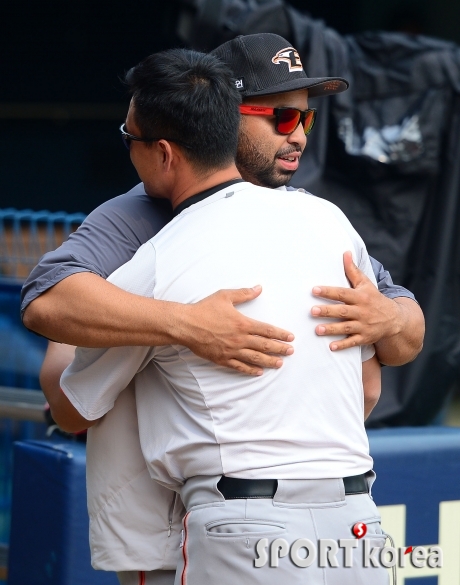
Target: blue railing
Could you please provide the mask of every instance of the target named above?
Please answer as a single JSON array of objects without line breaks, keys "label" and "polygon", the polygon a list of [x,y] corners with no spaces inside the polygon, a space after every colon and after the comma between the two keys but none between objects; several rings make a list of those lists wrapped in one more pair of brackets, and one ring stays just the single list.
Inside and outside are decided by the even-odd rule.
[{"label": "blue railing", "polygon": [[57,248],[81,223],[86,216],[81,213],[68,214],[64,212],[56,212],[24,210],[9,209],[0,209],[0,278],[18,282],[23,281],[42,255],[46,252]]},{"label": "blue railing", "polygon": [[[58,247],[79,225],[85,218],[85,214],[68,214],[64,212],[51,213],[46,211],[17,210],[10,208],[0,210],[0,387],[29,389],[33,392],[39,389],[38,375],[46,348],[47,343],[45,339],[26,330],[21,323],[19,312],[21,284],[44,253]],[[12,420],[8,418],[0,418],[0,543],[7,543],[9,539],[12,465],[12,446],[14,441],[35,438],[43,438],[45,433],[45,424],[25,420]]]}]

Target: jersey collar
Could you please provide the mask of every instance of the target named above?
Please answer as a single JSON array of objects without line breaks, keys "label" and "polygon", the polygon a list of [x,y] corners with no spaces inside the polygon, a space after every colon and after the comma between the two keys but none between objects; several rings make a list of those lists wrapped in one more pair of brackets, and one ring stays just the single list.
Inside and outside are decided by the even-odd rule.
[{"label": "jersey collar", "polygon": [[224,182],[217,185],[194,195],[188,198],[178,205],[173,212],[174,218],[178,215],[184,210],[190,206],[201,201],[217,192],[230,186],[241,182],[245,182],[244,180],[239,178]]}]

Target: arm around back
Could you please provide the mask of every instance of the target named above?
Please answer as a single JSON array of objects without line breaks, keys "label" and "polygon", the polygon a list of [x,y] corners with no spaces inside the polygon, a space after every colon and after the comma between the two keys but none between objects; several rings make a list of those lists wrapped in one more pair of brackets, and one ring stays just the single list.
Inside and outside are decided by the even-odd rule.
[{"label": "arm around back", "polygon": [[78,432],[88,428],[98,421],[89,421],[80,415],[62,391],[60,385],[60,379],[63,371],[73,360],[75,353],[75,347],[66,345],[49,342],[48,348],[45,357],[40,373],[40,384],[50,407],[52,416],[57,425],[64,431],[69,432]]},{"label": "arm around back", "polygon": [[[261,375],[263,367],[279,368],[283,363],[278,355],[290,355],[293,351],[292,347],[284,342],[293,340],[293,335],[285,330],[249,318],[240,313],[234,305],[252,300],[261,294],[261,287],[219,291],[197,303],[188,305],[156,300],[129,293],[93,274],[83,273],[69,277],[33,301],[40,312],[40,329],[33,322],[34,305],[30,305],[24,316],[25,324],[45,336],[64,343],[86,347],[150,346],[180,344],[190,348],[194,353],[219,365],[229,367],[250,375]],[[27,321],[31,314],[31,322]]]},{"label": "arm around back", "polygon": [[237,291],[221,291],[194,305],[183,305],[145,298],[122,290],[104,280],[114,271],[132,258],[138,248],[157,233],[171,218],[171,211],[160,201],[152,199],[145,194],[141,184],[128,193],[107,202],[91,213],[79,229],[57,250],[45,255],[26,281],[22,293],[23,322],[26,327],[54,341],[87,347],[104,347],[132,345],[161,345],[175,343],[187,346],[199,356],[224,366],[231,367],[247,374],[260,375],[263,367],[280,367],[282,362],[278,356],[287,355],[293,351],[290,346],[279,341],[291,341],[293,337],[289,332],[273,326],[248,319],[235,309],[234,305],[254,299],[261,293],[259,289],[241,289]]},{"label": "arm around back", "polygon": [[79,272],[62,280],[31,302],[26,309],[23,316],[23,322],[26,327],[50,339],[71,345],[90,347],[109,347],[125,345],[163,345],[172,342],[174,336],[165,332],[174,330],[173,303],[164,302],[126,292],[97,275],[89,272]]}]

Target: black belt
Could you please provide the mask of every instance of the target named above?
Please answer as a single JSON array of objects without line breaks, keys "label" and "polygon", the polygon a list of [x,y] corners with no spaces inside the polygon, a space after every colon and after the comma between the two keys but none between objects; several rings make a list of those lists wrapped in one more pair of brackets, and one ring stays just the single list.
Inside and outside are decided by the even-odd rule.
[{"label": "black belt", "polygon": [[[235,499],[258,498],[273,498],[276,492],[278,484],[278,480],[274,479],[262,479],[258,480],[237,478],[222,476],[217,485],[218,490],[220,491],[226,500]],[[368,493],[368,486],[365,473],[360,475],[345,477],[343,479],[345,490],[345,495],[361,494]]]}]

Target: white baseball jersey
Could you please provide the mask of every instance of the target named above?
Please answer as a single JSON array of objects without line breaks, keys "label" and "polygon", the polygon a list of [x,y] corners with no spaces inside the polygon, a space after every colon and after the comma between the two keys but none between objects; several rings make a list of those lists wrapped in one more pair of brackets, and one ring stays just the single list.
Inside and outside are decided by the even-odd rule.
[{"label": "white baseball jersey", "polygon": [[91,420],[102,416],[111,409],[118,395],[135,375],[136,395],[142,450],[152,476],[165,485],[176,487],[189,477],[197,475],[225,475],[250,478],[310,478],[341,477],[365,472],[372,467],[363,421],[363,396],[361,378],[361,361],[372,356],[373,349],[353,348],[345,352],[330,352],[330,339],[317,337],[314,332],[315,323],[309,314],[312,287],[320,283],[336,286],[349,286],[343,270],[342,254],[351,249],[356,263],[367,276],[375,281],[364,244],[343,214],[329,202],[295,191],[273,191],[243,182],[221,191],[186,209],[151,240],[141,247],[132,260],[117,270],[110,278],[113,283],[129,291],[158,299],[189,303],[196,302],[220,288],[237,288],[261,282],[264,291],[259,298],[238,308],[250,317],[274,323],[296,333],[295,354],[286,359],[282,369],[266,371],[262,377],[251,378],[202,360],[182,346],[79,349],[74,362],[65,372],[61,381],[63,390],[81,414]]},{"label": "white baseball jersey", "polygon": [[140,447],[134,383],[130,383],[119,396],[112,410],[88,430],[87,453],[87,494],[90,530],[89,537],[92,567],[107,571],[148,571],[160,569],[175,570],[178,562],[182,519],[185,512],[179,495],[151,479]]}]

